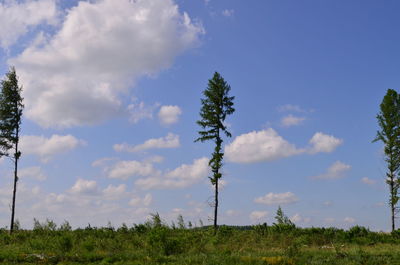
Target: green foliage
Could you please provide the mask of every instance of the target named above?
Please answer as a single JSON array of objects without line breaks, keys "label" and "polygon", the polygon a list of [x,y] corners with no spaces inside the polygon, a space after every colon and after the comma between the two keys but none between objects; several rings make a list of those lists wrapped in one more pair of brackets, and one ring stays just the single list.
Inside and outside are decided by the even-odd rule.
[{"label": "green foliage", "polygon": [[48,219],[47,218],[45,222],[41,223],[40,222],[40,221],[35,218],[34,217],[34,221],[33,230],[38,232],[49,231],[55,231],[57,228],[57,224],[53,221]]},{"label": "green foliage", "polygon": [[396,205],[398,204],[399,200],[398,192],[400,187],[400,180],[398,177],[400,166],[400,96],[394,89],[388,89],[380,105],[380,111],[377,116],[378,124],[380,128],[373,142],[382,141],[384,145],[385,162],[387,163],[388,170],[386,174],[386,181],[390,188],[390,195],[389,204],[391,208],[391,213],[392,231],[395,231],[395,216],[398,209]]},{"label": "green foliage", "polygon": [[253,226],[253,229],[256,233],[257,234],[261,236],[263,236],[267,234],[268,232],[268,227],[267,223],[262,223],[264,224],[260,224]]},{"label": "green foliage", "polygon": [[220,133],[224,133],[227,137],[231,137],[231,133],[227,130],[227,126],[224,123],[226,117],[234,112],[233,103],[234,97],[229,96],[230,89],[231,89],[229,85],[218,72],[215,72],[213,78],[209,80],[207,88],[203,92],[204,97],[201,101],[202,106],[200,112],[201,120],[197,121],[197,124],[204,130],[198,131],[200,137],[195,140],[203,142],[206,141],[211,140],[215,142],[215,148],[209,163],[212,169],[213,175],[210,179],[213,185],[222,175],[219,171],[222,165],[223,154],[222,151],[222,139]]},{"label": "green foliage", "polygon": [[157,227],[152,229],[149,233],[148,236],[148,241],[150,246],[153,253],[160,253],[168,256],[173,254],[177,254],[182,252],[183,248],[181,241],[171,235],[173,230],[169,229],[168,227],[162,226],[161,227]]},{"label": "green foliage", "polygon": [[[2,155],[8,155],[8,150],[15,146],[19,139],[19,128],[21,123],[22,113],[24,105],[22,104],[23,98],[21,97],[22,89],[18,84],[18,80],[15,69],[13,66],[6,75],[5,79],[1,81],[0,102],[0,147]],[[17,151],[14,155],[14,158],[17,159],[20,157],[21,153]]]},{"label": "green foliage", "polygon": [[234,97],[229,96],[230,86],[217,71],[215,72],[212,79],[209,80],[207,88],[203,92],[204,98],[201,99],[201,106],[200,115],[201,119],[196,123],[201,126],[202,131],[198,131],[199,137],[194,141],[200,141],[202,142],[211,140],[214,141],[215,145],[214,151],[209,162],[213,175],[209,178],[211,182],[215,187],[214,212],[214,228],[217,228],[218,193],[218,181],[222,176],[221,170],[224,153],[222,151],[222,146],[223,140],[220,134],[224,133],[227,137],[231,137],[231,133],[227,129],[225,122],[226,117],[234,113],[233,103]]},{"label": "green foliage", "polygon": [[150,214],[151,218],[152,219],[148,221],[148,225],[153,228],[161,227],[164,226],[163,222],[158,212],[156,213],[152,213]]},{"label": "green foliage", "polygon": [[[40,230],[19,230],[10,235],[5,229],[0,229],[0,263],[5,264],[149,264],[216,264],[220,265],[243,264],[290,264],[294,265],[325,264],[372,264],[397,264],[400,259],[400,239],[395,234],[373,232],[363,227],[354,227],[348,230],[332,228],[294,228],[289,231],[279,231],[272,226],[262,225],[244,227],[226,226],[221,226],[215,236],[211,227],[187,229],[172,229],[156,214],[156,225],[146,223],[131,227],[123,226],[113,229],[106,227],[88,227],[84,229],[66,230],[46,228],[49,222],[40,223]],[[254,232],[259,230],[265,233]],[[153,219],[148,223],[154,223]]]},{"label": "green foliage", "polygon": [[273,229],[277,231],[282,232],[289,231],[295,228],[295,224],[286,216],[280,206],[279,206],[277,211],[276,214],[275,218],[277,222],[273,224]]},{"label": "green foliage", "polygon": [[73,241],[71,236],[67,234],[65,234],[60,237],[58,241],[59,247],[62,253],[68,253],[73,247]]},{"label": "green foliage", "polygon": [[178,228],[181,229],[185,229],[186,227],[184,220],[182,215],[180,215],[182,214],[178,215],[177,222]]},{"label": "green foliage", "polygon": [[60,226],[59,229],[61,231],[71,231],[72,229],[72,228],[68,221],[65,220]]},{"label": "green foliage", "polygon": [[13,66],[6,75],[5,79],[1,81],[0,102],[0,156],[10,156],[9,151],[12,147],[15,151],[11,157],[14,162],[14,177],[13,194],[11,212],[11,216],[10,233],[12,233],[14,229],[14,225],[16,192],[18,177],[17,171],[18,167],[18,161],[21,155],[18,146],[20,130],[20,127],[24,105],[22,103],[23,99],[21,95],[22,89],[18,84],[18,80],[15,69]]}]

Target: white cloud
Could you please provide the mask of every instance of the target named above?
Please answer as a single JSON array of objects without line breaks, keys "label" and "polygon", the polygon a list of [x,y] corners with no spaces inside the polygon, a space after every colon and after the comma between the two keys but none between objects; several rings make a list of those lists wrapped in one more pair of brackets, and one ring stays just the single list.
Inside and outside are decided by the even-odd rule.
[{"label": "white cloud", "polygon": [[376,181],[367,177],[364,177],[360,180],[365,184],[369,185],[373,185],[377,182]]},{"label": "white cloud", "polygon": [[96,181],[91,181],[82,179],[78,179],[74,185],[70,190],[71,193],[75,194],[94,195],[98,193],[99,191]]},{"label": "white cloud", "polygon": [[311,146],[304,148],[297,148],[295,145],[288,142],[282,137],[272,128],[269,128],[264,130],[251,132],[237,136],[232,142],[225,147],[225,153],[228,160],[229,161],[237,163],[252,163],[264,161],[271,161],[305,153],[314,154],[321,152],[333,152],[343,141],[332,136],[324,134],[319,132],[314,135],[309,142],[310,142]]},{"label": "white cloud", "polygon": [[169,125],[177,123],[179,119],[179,117],[182,113],[182,110],[177,106],[167,105],[161,107],[158,114],[158,117],[160,121],[163,125]]},{"label": "white cloud", "polygon": [[342,178],[346,175],[344,174],[351,169],[351,166],[339,161],[337,161],[331,165],[327,170],[328,171],[318,176],[314,176],[311,178],[316,179],[337,179]]},{"label": "white cloud", "polygon": [[341,139],[336,138],[333,136],[321,133],[322,132],[318,132],[314,134],[314,135],[310,140],[309,142],[312,146],[309,151],[309,152],[313,154],[321,152],[324,152],[329,153],[334,151],[337,147],[343,143],[343,140]]},{"label": "white cloud", "polygon": [[144,161],[150,163],[160,163],[164,161],[164,157],[163,156],[155,155],[156,156],[151,156],[145,159]]},{"label": "white cloud", "polygon": [[126,186],[125,184],[121,184],[117,186],[109,185],[102,191],[103,198],[109,200],[116,200],[120,199],[125,196],[126,196]]},{"label": "white cloud", "polygon": [[26,116],[44,127],[68,127],[98,123],[104,120],[121,114],[123,109],[121,95],[126,95],[135,80],[144,75],[151,75],[170,66],[176,56],[198,44],[200,36],[205,33],[203,27],[193,23],[186,13],[180,13],[173,0],[139,0],[135,1],[119,0],[81,1],[66,14],[60,30],[40,45],[33,44],[29,46],[18,56],[9,60],[9,64],[16,66],[21,83],[24,87],[23,95],[25,99]]},{"label": "white cloud", "polygon": [[298,117],[294,116],[291,114],[288,115],[282,118],[281,122],[282,126],[287,127],[289,127],[299,125],[307,118],[303,117]]},{"label": "white cloud", "polygon": [[351,217],[345,217],[344,220],[344,222],[349,224],[353,224],[357,221],[353,218]]},{"label": "white cloud", "polygon": [[281,112],[286,112],[291,111],[303,113],[309,112],[305,110],[299,106],[298,105],[286,104],[287,105],[283,105],[279,107],[278,106],[278,111]]},{"label": "white cloud", "polygon": [[152,119],[153,117],[153,113],[159,106],[158,102],[152,105],[146,105],[143,101],[139,102],[138,103],[136,98],[134,98],[132,103],[128,105],[127,109],[129,114],[129,120],[130,122],[135,124],[142,120],[147,119]]},{"label": "white cloud", "polygon": [[235,11],[232,9],[226,9],[222,11],[222,15],[226,17],[232,17],[234,15]]},{"label": "white cloud", "polygon": [[125,143],[121,144],[115,144],[113,147],[115,151],[120,152],[138,152],[150,149],[172,148],[176,148],[180,146],[179,136],[172,133],[168,133],[168,135],[164,137],[160,138],[156,138],[150,139],[146,141],[142,144],[134,146],[131,146]]},{"label": "white cloud", "polygon": [[147,193],[143,198],[138,197],[140,196],[135,196],[130,200],[129,205],[132,206],[139,206],[143,205],[147,207],[153,202],[153,198],[151,194]]},{"label": "white cloud", "polygon": [[57,9],[55,0],[39,0],[35,1],[31,0],[19,1],[6,1],[8,0],[0,2],[0,46],[5,49],[16,43],[21,36],[29,32],[32,27],[42,24],[56,25],[57,20]]},{"label": "white cloud", "polygon": [[19,170],[18,175],[20,178],[32,178],[37,180],[42,181],[46,180],[47,176],[43,173],[42,168],[38,166],[33,166],[35,167],[30,167],[21,169]]},{"label": "white cloud", "polygon": [[35,155],[39,156],[42,162],[47,162],[54,156],[58,154],[63,153],[70,151],[74,149],[80,145],[84,145],[86,143],[83,141],[78,139],[71,135],[66,135],[64,136],[55,134],[48,138],[41,136],[26,135],[21,137],[20,142],[21,149],[23,154],[30,155]]},{"label": "white cloud", "polygon": [[249,133],[238,136],[234,139],[234,141],[225,147],[225,153],[228,160],[232,162],[241,163],[249,163],[265,161],[270,161],[295,155],[302,153],[305,150],[298,149],[280,136],[276,131],[271,128],[260,131],[253,131]]},{"label": "white cloud", "polygon": [[207,177],[209,170],[208,162],[209,162],[208,158],[204,157],[199,159],[194,160],[192,164],[184,164],[177,168],[164,174],[157,176],[153,176],[146,178],[138,179],[135,183],[135,185],[143,189],[165,189],[184,188],[192,185],[199,182]]},{"label": "white cloud", "polygon": [[310,222],[311,220],[312,219],[308,217],[304,217],[298,213],[297,213],[291,217],[290,220],[295,223],[297,224],[301,223],[305,223],[305,224]]},{"label": "white cloud", "polygon": [[259,222],[264,219],[268,216],[268,212],[266,211],[254,211],[250,213],[249,217],[252,222]]},{"label": "white cloud", "polygon": [[94,167],[103,167],[109,163],[110,162],[117,160],[117,158],[113,157],[104,157],[106,158],[101,158],[94,161],[93,161],[91,165]]},{"label": "white cloud", "polygon": [[[129,199],[137,195],[133,192],[127,192],[124,184],[114,186],[110,185],[104,189],[99,187],[97,183],[90,180],[80,180],[73,184],[71,188],[62,193],[46,193],[37,186],[29,187],[25,182],[21,182],[18,186],[18,193],[17,197],[19,205],[16,217],[21,223],[23,228],[31,228],[33,218],[43,221],[47,218],[53,219],[57,224],[61,224],[65,220],[69,220],[73,228],[84,227],[89,223],[93,226],[105,226],[109,220],[114,225],[119,226],[123,222],[143,223],[148,218],[148,214],[155,211],[144,206],[132,207],[129,204]],[[0,186],[0,226],[4,227],[8,225],[9,217],[9,206],[12,196],[12,183],[4,184]],[[147,205],[151,204],[152,196],[147,194],[142,197],[143,203]]]},{"label": "white cloud", "polygon": [[300,200],[291,192],[287,192],[285,193],[269,193],[264,196],[254,199],[254,202],[262,204],[271,205],[281,205],[294,203]]},{"label": "white cloud", "polygon": [[143,176],[158,175],[159,171],[156,170],[151,163],[132,160],[133,161],[120,161],[118,162],[110,168],[106,169],[108,170],[107,176],[110,178],[122,179],[125,180],[131,177],[139,176]]}]

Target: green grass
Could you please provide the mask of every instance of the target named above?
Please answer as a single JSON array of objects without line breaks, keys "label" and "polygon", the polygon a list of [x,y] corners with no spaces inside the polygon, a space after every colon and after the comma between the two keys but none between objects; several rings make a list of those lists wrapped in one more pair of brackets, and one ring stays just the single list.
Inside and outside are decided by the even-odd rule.
[{"label": "green grass", "polygon": [[354,227],[348,231],[332,228],[314,228],[302,229],[287,225],[235,227],[222,226],[215,235],[211,227],[187,229],[183,228],[179,229],[169,227],[160,223],[149,223],[134,226],[129,228],[125,226],[117,229],[111,228],[96,228],[88,227],[84,229],[70,230],[67,225],[58,231],[53,223],[41,225],[37,223],[33,230],[19,230],[11,235],[5,230],[0,230],[0,263],[7,264],[211,264],[219,265],[228,264],[369,264],[373,265],[394,264],[400,264],[400,231],[391,234],[372,232],[362,227]]}]

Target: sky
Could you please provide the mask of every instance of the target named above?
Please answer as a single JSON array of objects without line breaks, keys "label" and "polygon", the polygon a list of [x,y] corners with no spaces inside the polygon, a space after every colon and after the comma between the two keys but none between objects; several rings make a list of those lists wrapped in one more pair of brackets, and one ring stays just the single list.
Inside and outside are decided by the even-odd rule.
[{"label": "sky", "polygon": [[[346,229],[355,225],[362,225],[376,231],[390,231],[389,191],[384,181],[386,169],[381,143],[372,143],[378,129],[376,118],[380,103],[388,88],[398,89],[400,85],[399,15],[400,2],[392,0],[285,1],[201,0],[93,0],[89,1],[45,0],[0,0],[0,75],[3,79],[10,66],[15,66],[23,92],[25,108],[20,142],[22,154],[20,162],[16,210],[16,217],[24,228],[32,228],[34,218],[43,221],[49,218],[59,224],[66,220],[74,227],[115,225],[141,223],[157,212],[169,224],[180,216],[196,225],[212,223],[213,187],[210,183],[208,161],[213,150],[212,142],[194,142],[198,135],[202,93],[216,70],[230,85],[236,111],[225,120],[233,137],[224,139],[224,161],[219,213],[219,224],[242,225],[265,223],[272,224],[278,206],[297,225],[303,227],[337,227]],[[0,164],[0,227],[9,227],[13,166],[9,159],[2,158]]]}]

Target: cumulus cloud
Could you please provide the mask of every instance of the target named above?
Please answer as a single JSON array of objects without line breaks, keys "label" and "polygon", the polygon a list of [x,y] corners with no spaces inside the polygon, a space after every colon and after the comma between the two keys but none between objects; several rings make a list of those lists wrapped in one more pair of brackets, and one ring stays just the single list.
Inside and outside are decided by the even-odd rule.
[{"label": "cumulus cloud", "polygon": [[264,219],[268,216],[268,212],[266,211],[254,211],[250,213],[249,217],[252,222],[258,222]]},{"label": "cumulus cloud", "polygon": [[15,43],[23,35],[29,32],[29,30],[35,26],[42,24],[55,25],[57,21],[57,9],[55,0],[27,0],[23,1],[6,1],[0,2],[0,46],[4,49],[6,49]]},{"label": "cumulus cloud", "polygon": [[145,178],[138,179],[135,183],[136,186],[143,189],[165,189],[184,188],[192,185],[199,182],[207,177],[209,170],[208,162],[209,162],[208,158],[204,157],[199,159],[194,160],[192,164],[184,164],[173,170],[158,176],[152,176]]},{"label": "cumulus cloud", "polygon": [[287,192],[285,193],[269,193],[264,196],[259,197],[255,199],[254,198],[254,202],[267,205],[281,205],[294,203],[300,200],[291,192]]},{"label": "cumulus cloud", "polygon": [[291,217],[290,218],[291,221],[297,224],[302,223],[309,223],[311,220],[312,219],[308,217],[304,217],[298,213],[297,213]]},{"label": "cumulus cloud", "polygon": [[85,180],[83,179],[78,179],[74,185],[70,190],[71,193],[76,194],[94,195],[98,193],[99,191],[96,181]]},{"label": "cumulus cloud", "polygon": [[121,184],[117,186],[111,185],[109,185],[104,189],[102,191],[103,198],[109,200],[117,200],[127,195],[126,192],[126,186],[125,184]]},{"label": "cumulus cloud", "polygon": [[291,114],[288,115],[282,118],[281,123],[281,125],[285,127],[289,127],[299,125],[307,118],[303,117],[300,117],[294,116]]},{"label": "cumulus cloud", "polygon": [[43,181],[47,179],[47,177],[42,170],[42,168],[38,166],[33,166],[35,167],[30,167],[21,169],[19,170],[18,175],[20,178],[30,178],[35,179],[41,181]]},{"label": "cumulus cloud", "polygon": [[[18,194],[19,209],[16,216],[24,228],[31,227],[33,217],[43,221],[47,218],[52,218],[55,222],[59,224],[66,220],[70,221],[73,227],[85,227],[89,223],[96,226],[105,226],[109,220],[116,225],[129,221],[137,223],[141,223],[145,221],[149,214],[155,210],[147,208],[144,204],[149,205],[151,200],[151,196],[147,195],[142,198],[144,203],[134,208],[129,205],[129,199],[138,195],[133,192],[127,192],[125,184],[117,185],[109,185],[104,189],[98,185],[95,181],[90,180],[78,179],[72,186],[61,193],[47,193],[36,186],[30,187],[25,182],[21,182],[18,187]],[[8,221],[9,206],[12,196],[12,183],[8,183],[4,188],[0,185],[0,226],[6,226]],[[18,215],[18,212],[23,213]]]},{"label": "cumulus cloud", "polygon": [[141,144],[134,146],[129,145],[125,143],[121,144],[115,144],[113,147],[115,151],[120,152],[137,152],[144,151],[150,149],[176,148],[180,146],[180,143],[179,136],[172,133],[168,133],[168,135],[164,137],[150,139]]},{"label": "cumulus cloud", "polygon": [[327,170],[326,172],[320,175],[315,176],[311,177],[314,179],[337,179],[342,178],[346,175],[344,174],[351,169],[351,166],[344,163],[340,161],[337,161],[331,165]]},{"label": "cumulus cloud", "polygon": [[142,162],[133,160],[131,161],[120,161],[115,164],[110,168],[106,169],[108,170],[107,176],[110,178],[122,179],[125,180],[131,177],[157,175],[159,175],[159,171],[155,169],[151,163],[147,162]]},{"label": "cumulus cloud", "polygon": [[309,142],[312,145],[305,148],[298,148],[293,144],[290,143],[281,136],[272,128],[259,131],[255,131],[237,136],[232,142],[225,147],[225,153],[228,161],[239,163],[252,163],[264,161],[271,161],[305,153],[312,154],[323,152],[333,152],[343,141],[334,137],[334,136],[324,134],[319,132],[314,135]]},{"label": "cumulus cloud", "polygon": [[334,136],[329,135],[319,132],[318,132],[314,134],[314,135],[310,140],[309,142],[312,146],[309,151],[309,152],[313,154],[321,152],[329,153],[332,152],[339,146],[343,143],[342,139],[335,138]]},{"label": "cumulus cloud", "polygon": [[58,32],[39,45],[35,43],[29,46],[18,56],[9,60],[9,64],[16,66],[21,83],[24,87],[23,95],[25,99],[26,116],[44,127],[68,127],[98,123],[104,120],[121,114],[123,107],[121,96],[127,94],[134,81],[141,76],[154,74],[170,66],[176,56],[198,44],[204,30],[201,26],[192,22],[188,14],[180,12],[173,0],[139,0],[135,1],[119,0],[81,1],[67,13]]},{"label": "cumulus cloud", "polygon": [[106,158],[101,158],[94,161],[93,161],[91,165],[94,167],[104,167],[111,162],[117,160],[117,158],[113,157],[104,157]]},{"label": "cumulus cloud", "polygon": [[127,108],[129,116],[129,120],[130,122],[135,124],[142,120],[147,119],[152,119],[153,117],[153,113],[159,106],[158,102],[152,105],[146,105],[143,101],[139,102],[138,103],[136,98],[131,102],[133,103],[129,104]]},{"label": "cumulus cloud", "polygon": [[166,105],[161,107],[158,113],[158,117],[160,121],[163,125],[169,125],[177,123],[179,119],[179,117],[182,113],[182,111],[179,106]]},{"label": "cumulus cloud", "polygon": [[361,179],[362,183],[369,185],[373,185],[377,182],[376,181],[367,177],[364,177]]},{"label": "cumulus cloud", "polygon": [[30,155],[35,155],[39,156],[42,162],[47,162],[55,156],[55,155],[73,150],[80,145],[84,145],[86,143],[83,141],[78,139],[71,135],[59,135],[55,134],[48,138],[42,136],[26,135],[21,137],[20,142],[21,149],[23,154]]},{"label": "cumulus cloud", "polygon": [[148,206],[152,203],[153,199],[152,195],[149,193],[142,198],[138,196],[135,196],[130,200],[129,205],[132,206],[136,206],[134,207],[141,206]]},{"label": "cumulus cloud", "polygon": [[271,128],[261,131],[253,131],[249,133],[238,136],[234,139],[234,141],[225,147],[225,153],[228,160],[232,162],[241,163],[250,163],[264,161],[270,161],[295,155],[305,151],[301,149],[298,149],[283,138],[273,129]]}]

